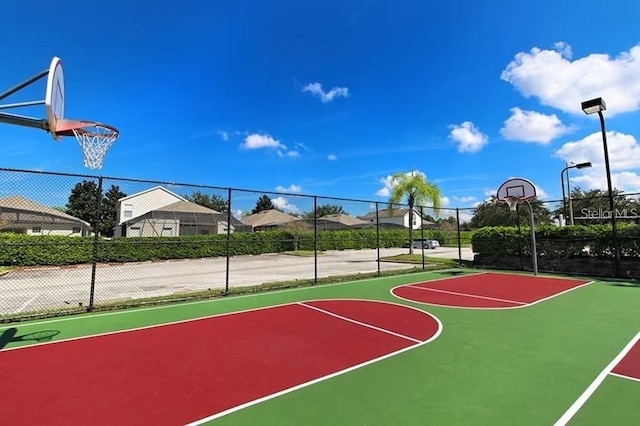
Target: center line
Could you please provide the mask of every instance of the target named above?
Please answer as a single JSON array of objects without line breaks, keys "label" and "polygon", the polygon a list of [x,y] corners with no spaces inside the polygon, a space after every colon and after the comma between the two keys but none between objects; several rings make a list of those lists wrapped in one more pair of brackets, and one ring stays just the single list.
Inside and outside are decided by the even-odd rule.
[{"label": "center line", "polygon": [[485,296],[475,295],[444,290],[430,288],[420,287],[412,285],[408,285],[408,287],[414,288],[427,291],[431,291],[449,294],[462,296],[489,300],[505,302],[510,303],[521,305],[527,305],[528,303],[511,300],[506,299],[496,298]]},{"label": "center line", "polygon": [[302,302],[298,302],[297,304],[326,314],[346,321],[376,330],[417,343],[425,343],[423,341],[395,332],[369,324],[348,318],[331,312]]}]

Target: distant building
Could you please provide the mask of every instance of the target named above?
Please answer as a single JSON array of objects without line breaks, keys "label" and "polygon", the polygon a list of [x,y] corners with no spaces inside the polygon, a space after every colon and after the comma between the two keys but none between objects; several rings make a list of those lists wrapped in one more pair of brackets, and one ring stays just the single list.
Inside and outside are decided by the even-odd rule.
[{"label": "distant building", "polygon": [[[117,207],[117,225],[113,236],[132,237],[168,237],[192,235],[201,235],[227,233],[228,227],[228,214],[224,213],[193,203],[163,187],[159,186],[119,199]],[[251,227],[246,225],[234,217],[231,217],[230,232],[250,231]]]},{"label": "distant building", "polygon": [[0,232],[10,232],[36,236],[41,235],[82,236],[86,236],[90,234],[90,224],[80,219],[57,210],[38,203],[22,196],[17,195],[4,198],[0,198]]},{"label": "distant building", "polygon": [[[386,225],[390,227],[407,228],[407,230],[410,226],[414,229],[432,227],[433,223],[422,219],[417,209],[414,209],[413,214],[413,218],[410,218],[410,212],[408,208],[404,208],[402,209],[395,209],[390,212],[386,209],[379,210],[377,216],[381,226]],[[371,224],[375,225],[376,219],[376,212],[372,212],[359,218]]]},{"label": "distant building", "polygon": [[275,209],[271,209],[269,210],[264,210],[257,213],[245,216],[242,217],[242,222],[247,225],[251,226],[253,231],[257,232],[281,228],[285,226],[288,223],[298,220],[298,218],[287,214]]}]

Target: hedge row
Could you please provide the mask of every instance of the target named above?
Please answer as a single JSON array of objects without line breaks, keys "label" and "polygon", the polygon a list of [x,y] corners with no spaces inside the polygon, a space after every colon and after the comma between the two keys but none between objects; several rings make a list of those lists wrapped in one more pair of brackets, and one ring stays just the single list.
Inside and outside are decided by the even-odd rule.
[{"label": "hedge row", "polygon": [[[536,248],[538,256],[543,256],[549,259],[580,257],[611,257],[614,252],[613,248],[612,227],[608,225],[581,225],[561,227],[553,226],[542,226],[536,228]],[[486,227],[475,231],[471,239],[473,251],[479,255],[488,256],[510,256],[522,254],[531,255],[531,245],[530,228],[523,227],[520,233],[516,227]],[[617,227],[618,244],[621,257],[634,258],[640,257],[640,226],[635,224],[622,224]]]},{"label": "hedge row", "polygon": [[[227,242],[227,234],[175,237],[151,237],[117,238],[110,240],[99,240],[96,246],[94,237],[38,236],[29,236],[21,234],[0,234],[0,265],[9,266],[62,265],[89,263],[94,260],[94,247],[96,250],[96,261],[101,263],[122,262],[135,262],[157,260],[200,258],[226,256],[228,250],[230,255],[252,255],[290,251],[294,249],[294,243],[297,238],[297,250],[314,250],[315,245],[313,232],[306,232],[296,237],[286,230],[255,233],[233,233]],[[377,248],[376,229],[362,229],[364,230],[318,231],[317,250],[335,250]],[[408,230],[380,230],[380,248],[402,247],[408,242]],[[445,244],[445,235],[436,231],[425,232],[425,237],[440,240],[441,244]],[[419,238],[422,234],[415,230],[413,238]]]}]

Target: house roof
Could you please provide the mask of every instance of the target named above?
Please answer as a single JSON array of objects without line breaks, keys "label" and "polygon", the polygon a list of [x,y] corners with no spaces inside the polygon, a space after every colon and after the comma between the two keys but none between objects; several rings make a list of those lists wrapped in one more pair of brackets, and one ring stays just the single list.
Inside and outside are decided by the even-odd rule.
[{"label": "house roof", "polygon": [[246,224],[251,225],[254,227],[287,223],[299,219],[295,217],[274,209],[269,209],[271,210],[266,210],[250,215],[242,217],[242,222]]},{"label": "house roof", "polygon": [[67,214],[55,209],[51,208],[19,195],[9,196],[11,197],[0,198],[0,214],[4,211],[20,211],[28,214],[32,214],[40,216],[44,215],[68,221],[80,223],[90,227],[90,224],[76,217]]},{"label": "house roof", "polygon": [[325,220],[339,223],[348,226],[360,225],[368,223],[366,221],[353,217],[346,214],[334,214],[330,215],[326,215],[317,219],[320,220]]},{"label": "house roof", "polygon": [[[378,218],[397,217],[405,216],[404,215],[409,212],[409,208],[403,208],[401,209],[393,209],[390,216],[388,209],[380,209],[378,212]],[[376,211],[366,214],[360,218],[368,220],[376,218]],[[417,210],[413,210],[416,212],[417,214]]]},{"label": "house roof", "polygon": [[180,196],[169,190],[161,186],[157,186],[152,188],[132,194],[119,199],[117,200],[120,202],[139,196],[139,195],[158,190],[161,190],[171,195],[176,197],[181,200],[186,201],[187,201],[184,197]]},{"label": "house roof", "polygon": [[186,201],[179,201],[154,210],[157,211],[174,212],[191,213],[220,214],[220,212],[206,207],[192,202]]}]

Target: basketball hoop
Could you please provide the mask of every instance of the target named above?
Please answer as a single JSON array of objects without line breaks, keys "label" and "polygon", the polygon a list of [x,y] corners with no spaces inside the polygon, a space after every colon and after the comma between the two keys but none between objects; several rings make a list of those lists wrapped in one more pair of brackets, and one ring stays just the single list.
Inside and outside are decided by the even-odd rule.
[{"label": "basketball hoop", "polygon": [[512,196],[508,196],[504,198],[504,201],[508,204],[510,211],[516,211],[518,202],[520,200],[519,197]]},{"label": "basketball hoop", "polygon": [[119,136],[119,132],[115,127],[100,123],[88,121],[72,121],[63,119],[58,121],[56,130],[54,133],[54,137],[67,136],[75,136],[79,143],[82,149],[84,157],[84,165],[89,168],[94,169],[100,169],[107,151]]}]

